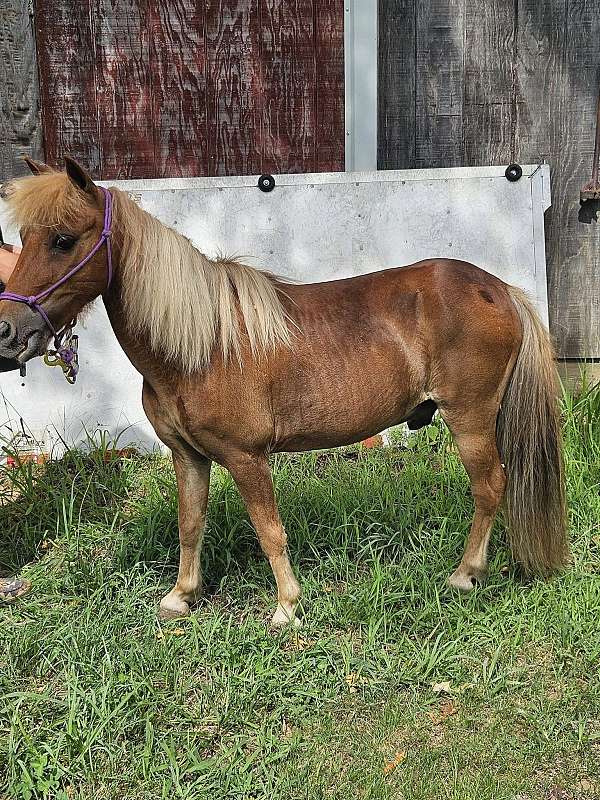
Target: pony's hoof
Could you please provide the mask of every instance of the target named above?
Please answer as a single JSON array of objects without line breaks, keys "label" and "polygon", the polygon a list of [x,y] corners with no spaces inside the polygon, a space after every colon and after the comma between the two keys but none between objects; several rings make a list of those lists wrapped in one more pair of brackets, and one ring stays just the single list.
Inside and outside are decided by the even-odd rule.
[{"label": "pony's hoof", "polygon": [[159,609],[159,619],[162,621],[166,621],[190,616],[190,606],[186,601],[172,597],[168,595],[162,599]]},{"label": "pony's hoof", "polygon": [[469,593],[478,585],[484,585],[487,575],[485,570],[475,568],[465,569],[459,567],[447,580],[447,584],[452,588],[464,593]]},{"label": "pony's hoof", "polygon": [[295,615],[294,607],[286,607],[281,604],[279,604],[273,616],[271,623],[272,627],[277,628],[282,628],[289,625],[296,628],[301,627],[301,622]]}]

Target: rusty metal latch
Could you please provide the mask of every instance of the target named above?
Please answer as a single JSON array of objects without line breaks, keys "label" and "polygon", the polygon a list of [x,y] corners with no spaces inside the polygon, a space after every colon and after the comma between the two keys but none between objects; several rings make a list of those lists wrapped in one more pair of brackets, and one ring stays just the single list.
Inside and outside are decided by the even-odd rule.
[{"label": "rusty metal latch", "polygon": [[595,146],[593,160],[591,180],[583,186],[580,192],[580,202],[583,203],[590,200],[600,200],[599,164],[600,158],[600,91],[599,91],[597,108],[596,123],[596,131]]}]

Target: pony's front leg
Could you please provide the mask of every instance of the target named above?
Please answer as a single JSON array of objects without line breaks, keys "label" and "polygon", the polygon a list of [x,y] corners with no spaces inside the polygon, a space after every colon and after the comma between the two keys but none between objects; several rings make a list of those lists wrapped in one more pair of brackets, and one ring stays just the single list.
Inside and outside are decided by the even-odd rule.
[{"label": "pony's front leg", "polygon": [[178,577],[175,586],[160,602],[160,615],[164,620],[190,615],[190,604],[197,602],[202,590],[202,583],[200,565],[200,553],[208,498],[211,461],[190,450],[173,449],[172,453],[178,488],[179,517],[180,559]]},{"label": "pony's front leg", "polygon": [[245,455],[236,458],[226,465],[231,473],[238,487],[258,536],[261,548],[269,560],[276,580],[278,593],[278,605],[271,622],[275,626],[280,627],[290,623],[299,625],[295,612],[301,593],[300,587],[291,568],[287,552],[287,538],[278,511],[274,494],[271,472],[266,458]]}]

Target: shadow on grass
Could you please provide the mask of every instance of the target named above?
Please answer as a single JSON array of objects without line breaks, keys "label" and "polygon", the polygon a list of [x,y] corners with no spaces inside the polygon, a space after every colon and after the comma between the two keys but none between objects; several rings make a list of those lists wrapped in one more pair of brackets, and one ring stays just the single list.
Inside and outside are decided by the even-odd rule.
[{"label": "shadow on grass", "polygon": [[81,519],[92,525],[105,525],[115,518],[124,497],[118,490],[125,482],[120,478],[121,464],[118,460],[104,462],[105,452],[85,453],[77,451],[68,451],[63,458],[40,464],[26,462],[4,469],[1,482],[0,527],[0,575],[11,574],[43,555],[50,542],[69,529]]},{"label": "shadow on grass", "polygon": [[[179,557],[176,487],[172,470],[161,456],[136,454],[128,458],[111,458],[109,450],[101,448],[89,452],[69,451],[60,459],[41,465],[26,463],[5,472],[5,501],[0,507],[0,574],[13,573],[43,557],[58,541],[71,570],[80,576],[72,581],[106,579],[107,574],[128,574],[136,567],[155,574],[157,582],[174,583]],[[288,534],[292,561],[301,574],[326,561],[335,562],[341,554],[354,562],[397,562],[408,552],[427,551],[422,557],[429,562],[434,560],[439,538],[446,537],[446,528],[467,530],[472,512],[465,483],[455,469],[456,461],[442,466],[447,440],[422,436],[419,452],[394,447],[377,452],[354,449],[298,455],[281,454],[273,458],[273,474],[282,518]],[[219,592],[225,579],[271,587],[272,575],[235,484],[223,469],[214,467],[202,557],[205,591],[209,596]],[[459,553],[463,543],[463,532],[447,545]],[[449,495],[444,489],[448,478],[454,489]]]}]

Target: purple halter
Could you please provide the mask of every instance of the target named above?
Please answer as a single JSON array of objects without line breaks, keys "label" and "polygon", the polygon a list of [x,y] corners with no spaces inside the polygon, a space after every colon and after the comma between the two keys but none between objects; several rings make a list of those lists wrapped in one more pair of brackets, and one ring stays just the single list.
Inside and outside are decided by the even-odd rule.
[{"label": "purple halter", "polygon": [[112,258],[112,251],[110,238],[112,230],[112,197],[109,191],[103,187],[99,187],[103,193],[105,198],[104,225],[100,238],[88,255],[59,280],[37,295],[33,296],[25,296],[10,292],[0,292],[0,300],[9,300],[26,304],[33,310],[39,313],[54,336],[56,346],[60,347],[61,332],[57,332],[44,309],[40,303],[59,287],[65,283],[74,275],[83,268],[105,243],[107,247],[107,269],[108,277],[106,289],[110,287],[113,275]]}]

